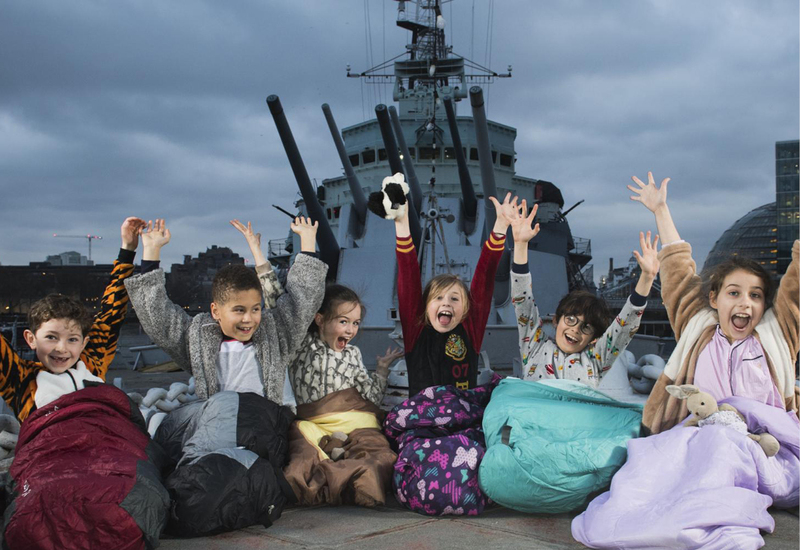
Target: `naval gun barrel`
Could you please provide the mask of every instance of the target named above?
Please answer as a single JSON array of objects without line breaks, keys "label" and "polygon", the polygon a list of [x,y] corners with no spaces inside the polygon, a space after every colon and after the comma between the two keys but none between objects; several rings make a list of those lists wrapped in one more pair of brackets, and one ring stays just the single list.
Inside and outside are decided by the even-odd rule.
[{"label": "naval gun barrel", "polygon": [[362,227],[365,223],[366,219],[367,205],[367,200],[347,154],[343,141],[328,103],[322,105],[322,109],[338,153],[347,178],[354,204],[357,218]]},{"label": "naval gun barrel", "polygon": [[[380,104],[375,107],[376,116],[389,163],[392,175],[399,172],[407,176],[403,168],[398,151],[398,147],[392,130],[387,107],[382,104]],[[419,211],[415,205],[414,189],[410,185],[411,198],[408,202],[408,216],[411,235],[415,246],[419,247],[422,232],[418,214]],[[421,202],[421,190],[417,189],[420,194],[420,204]]]},{"label": "naval gun barrel", "polygon": [[491,152],[488,134],[488,125],[485,113],[485,108],[482,90],[479,86],[472,86],[469,91],[476,134],[476,142],[478,151],[482,185],[485,197],[484,202],[486,217],[485,231],[487,237],[496,220],[496,211],[488,199],[491,195],[498,199]]},{"label": "naval gun barrel", "polygon": [[420,185],[413,164],[413,160],[410,155],[403,133],[401,124],[396,110],[394,106],[389,106],[388,110],[390,118],[399,149],[402,155],[402,160],[415,208],[419,212],[422,207],[422,194]]},{"label": "naval gun barrel", "polygon": [[477,211],[477,202],[470,174],[467,166],[456,120],[456,119],[451,97],[445,97],[443,100],[447,116],[458,167],[459,178],[461,186],[465,216],[471,222],[475,222]]},{"label": "naval gun barrel", "polygon": [[290,128],[278,96],[270,95],[266,100],[275,123],[310,218],[319,223],[317,238],[320,250],[320,257],[329,267],[327,279],[335,280],[338,269],[339,247],[318,200]]}]

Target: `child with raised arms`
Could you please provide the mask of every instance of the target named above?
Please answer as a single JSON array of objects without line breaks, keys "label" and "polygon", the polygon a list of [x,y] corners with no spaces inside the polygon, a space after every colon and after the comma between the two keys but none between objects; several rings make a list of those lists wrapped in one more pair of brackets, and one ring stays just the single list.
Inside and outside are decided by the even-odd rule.
[{"label": "child with raised arms", "polygon": [[0,393],[21,421],[25,420],[35,408],[39,408],[66,394],[84,388],[84,381],[103,382],[116,352],[121,326],[127,312],[128,296],[123,282],[134,272],[133,262],[144,220],[129,216],[121,226],[122,243],[117,260],[113,264],[110,281],[100,301],[100,311],[93,317],[82,303],[71,297],[53,294],[36,302],[29,311],[29,327],[24,333],[25,342],[36,352],[36,361],[22,360],[11,348],[4,338],[0,337],[0,357],[2,361],[0,372]]},{"label": "child with raised arms", "polygon": [[512,299],[518,320],[519,342],[522,359],[523,378],[527,380],[557,379],[571,379],[596,388],[606,370],[610,369],[620,352],[624,351],[638,329],[648,296],[659,269],[656,248],[658,236],[651,242],[651,233],[640,233],[641,252],[633,252],[642,271],[634,291],[612,323],[609,309],[602,299],[586,291],[572,291],[559,301],[553,321],[556,326],[555,341],[543,332],[543,322],[534,299],[528,261],[528,242],[539,233],[539,224],[532,225],[539,206],[535,204],[528,215],[526,201],[523,200],[518,215],[512,218],[511,224],[514,241],[514,260],[512,268]]},{"label": "child with raised arms", "polygon": [[663,244],[660,252],[662,297],[678,344],[664,371],[650,394],[644,410],[643,425],[651,434],[667,430],[687,416],[686,401],[679,401],[664,390],[668,384],[694,384],[718,400],[731,396],[742,396],[787,410],[797,410],[795,379],[795,366],[800,340],[798,257],[800,242],[794,241],[792,259],[776,293],[771,278],[761,265],[747,258],[733,257],[700,276],[696,272],[690,244],[681,239],[667,204],[667,177],[657,188],[652,173],[648,173],[648,184],[633,176],[634,185],[627,186],[634,194],[631,198],[653,212]]},{"label": "child with raised arms", "polygon": [[502,203],[490,196],[497,214],[493,229],[483,247],[469,289],[457,275],[444,274],[433,277],[422,291],[416,249],[411,238],[407,210],[395,220],[398,275],[398,301],[409,381],[409,396],[414,395],[425,388],[436,385],[453,385],[460,389],[474,388],[477,383],[477,362],[492,303],[495,274],[505,246],[506,232],[516,206],[516,197],[513,202],[509,192]]},{"label": "child with raised arms", "polygon": [[[353,289],[339,284],[330,284],[326,286],[322,304],[316,313],[306,335],[289,367],[289,379],[298,405],[316,401],[336,391],[355,387],[363,397],[380,407],[387,385],[389,367],[394,360],[402,356],[402,351],[388,349],[385,355],[377,358],[377,368],[373,377],[368,373],[358,347],[352,345],[366,312],[366,307]],[[283,291],[260,247],[260,234],[255,234],[249,221],[246,226],[237,220],[232,220],[231,224],[239,230],[246,239],[262,279],[265,303],[272,307]]]}]

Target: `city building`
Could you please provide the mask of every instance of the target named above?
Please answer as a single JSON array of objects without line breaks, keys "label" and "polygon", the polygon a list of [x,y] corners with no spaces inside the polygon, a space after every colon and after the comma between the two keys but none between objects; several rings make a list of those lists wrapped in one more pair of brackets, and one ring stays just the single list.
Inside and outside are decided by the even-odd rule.
[{"label": "city building", "polygon": [[783,274],[791,261],[791,250],[793,242],[798,238],[800,223],[800,202],[798,197],[800,186],[799,152],[800,146],[799,140],[777,142],[775,146],[776,156],[776,202],[777,224],[777,270],[779,274]]},{"label": "city building", "polygon": [[731,225],[716,242],[709,253],[703,266],[704,271],[711,268],[733,256],[739,256],[749,258],[757,262],[774,276],[778,276],[777,246],[776,203],[772,202],[753,209]]}]

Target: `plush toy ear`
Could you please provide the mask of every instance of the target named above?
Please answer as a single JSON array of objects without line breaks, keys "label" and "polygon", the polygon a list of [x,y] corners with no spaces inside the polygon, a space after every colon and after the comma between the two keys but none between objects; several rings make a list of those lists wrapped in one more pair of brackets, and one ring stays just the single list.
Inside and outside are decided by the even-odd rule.
[{"label": "plush toy ear", "polygon": [[678,385],[670,385],[666,386],[667,392],[674,397],[678,399],[686,399],[690,396],[694,394],[699,393],[699,389],[693,385],[685,384],[687,385],[676,386]]},{"label": "plush toy ear", "polygon": [[384,194],[382,191],[377,191],[370,194],[368,198],[368,202],[367,206],[370,211],[374,213],[378,216],[382,218],[387,218],[387,213],[385,209],[383,204]]}]

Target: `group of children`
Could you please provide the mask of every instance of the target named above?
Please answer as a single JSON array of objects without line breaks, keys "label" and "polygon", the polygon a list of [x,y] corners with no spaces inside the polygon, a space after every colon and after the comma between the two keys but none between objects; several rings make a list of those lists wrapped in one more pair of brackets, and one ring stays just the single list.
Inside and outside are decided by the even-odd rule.
[{"label": "group of children", "polygon": [[[477,386],[478,360],[492,302],[494,280],[509,228],[514,239],[511,294],[518,321],[520,351],[525,380],[568,379],[595,387],[636,333],[659,266],[662,274],[662,296],[679,345],[645,406],[643,425],[650,434],[668,429],[686,417],[685,404],[674,403],[663,387],[668,384],[694,383],[718,399],[733,395],[745,396],[788,410],[796,410],[794,360],[798,351],[798,243],[794,245],[792,263],[775,296],[771,277],[754,261],[736,257],[716,267],[702,282],[696,274],[689,244],[681,240],[667,208],[667,179],[658,187],[649,173],[647,184],[634,177],[633,198],[654,213],[659,235],[639,233],[641,252],[633,252],[642,271],[634,290],[619,314],[613,317],[601,298],[584,291],[572,291],[560,301],[554,315],[555,339],[547,337],[534,297],[528,259],[529,242],[538,235],[537,208],[508,195],[502,202],[491,196],[497,219],[483,247],[469,288],[456,275],[437,275],[422,289],[418,261],[406,214],[396,218],[397,291],[404,351],[390,349],[378,359],[376,372],[370,375],[354,342],[367,309],[355,291],[338,284],[324,285],[328,267],[315,254],[317,223],[299,216],[291,225],[302,245],[283,289],[260,249],[260,235],[237,220],[231,222],[245,237],[257,263],[255,271],[243,265],[224,266],[214,277],[210,312],[191,317],[167,297],[164,272],[159,266],[160,250],[171,238],[163,220],[126,219],[121,228],[122,246],[97,316],[93,320],[82,304],[65,296],[49,296],[32,307],[25,340],[36,353],[36,361],[21,360],[4,339],[0,340],[0,393],[22,421],[34,410],[66,393],[81,389],[86,381],[102,381],[113,358],[129,298],[146,333],[184,369],[194,375],[196,392],[202,400],[222,391],[251,392],[292,408],[320,400],[336,392],[354,387],[363,398],[379,406],[386,391],[389,365],[404,354],[411,396],[431,386],[452,385],[461,390]],[[141,273],[134,275],[133,259],[140,238],[143,246]]]}]

